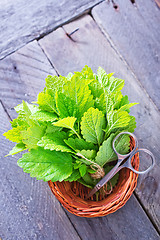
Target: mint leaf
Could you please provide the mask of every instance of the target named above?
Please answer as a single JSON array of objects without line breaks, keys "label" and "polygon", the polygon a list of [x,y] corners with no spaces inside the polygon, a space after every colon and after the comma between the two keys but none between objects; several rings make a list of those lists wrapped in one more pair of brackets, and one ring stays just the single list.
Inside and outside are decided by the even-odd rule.
[{"label": "mint leaf", "polygon": [[54,76],[48,75],[48,77],[46,79],[46,86],[50,93],[51,93],[52,97],[54,97],[57,90],[58,92],[58,90],[62,91],[63,87],[63,86],[68,80],[68,79],[62,76]]},{"label": "mint leaf", "polygon": [[56,126],[70,129],[80,138],[80,137],[74,128],[74,126],[76,119],[75,117],[66,117],[68,118],[64,118],[54,123],[53,122],[54,126]]},{"label": "mint leaf", "polygon": [[127,131],[133,133],[135,128],[136,128],[136,124],[135,117],[134,116],[130,116],[130,120],[127,126],[123,128],[123,131]]},{"label": "mint leaf", "polygon": [[13,109],[15,109],[17,113],[24,114],[28,116],[31,114],[35,113],[38,109],[38,106],[31,104],[28,103],[24,101],[22,101],[22,103],[18,105]]},{"label": "mint leaf", "polygon": [[124,84],[124,80],[112,77],[113,73],[107,74],[103,68],[99,67],[97,73],[98,80],[107,92],[108,91],[113,92],[117,92],[121,90],[123,88]]},{"label": "mint leaf", "polygon": [[97,108],[105,114],[106,112],[106,108],[107,110],[108,105],[106,101],[106,98],[103,92],[98,99],[97,97],[95,100],[95,107]]},{"label": "mint leaf", "polygon": [[91,150],[96,148],[94,144],[92,143],[87,142],[83,139],[75,138],[76,139],[72,138],[68,138],[68,139],[63,141],[71,148],[75,151],[77,152],[83,150]]},{"label": "mint leaf", "polygon": [[18,127],[14,128],[3,134],[6,138],[13,142],[20,143],[22,140],[21,131],[25,130],[24,129],[23,126],[16,126]]},{"label": "mint leaf", "polygon": [[57,111],[55,101],[53,97],[48,93],[46,92],[48,91],[45,91],[38,94],[37,104],[39,104],[39,106],[42,110],[50,112],[53,112],[57,113]]},{"label": "mint leaf", "polygon": [[99,98],[103,93],[104,95],[104,90],[100,83],[95,79],[95,80],[91,82],[88,86],[89,86],[89,90],[90,89],[94,99]]},{"label": "mint leaf", "polygon": [[95,79],[94,74],[91,68],[86,65],[85,64],[85,68],[84,66],[81,72],[82,77],[87,80],[91,80]]},{"label": "mint leaf", "polygon": [[84,114],[84,115],[82,119],[81,126],[82,134],[86,141],[91,142],[95,144],[101,145],[100,144],[102,143],[104,135],[103,129],[104,129],[106,124],[104,116],[102,112],[97,109],[91,108]]},{"label": "mint leaf", "polygon": [[53,122],[53,121],[57,120],[57,115],[55,113],[43,111],[41,110],[38,111],[34,113],[35,114],[30,115],[30,119],[41,121],[49,121]]},{"label": "mint leaf", "polygon": [[56,96],[56,106],[58,110],[60,117],[61,118],[70,117],[74,116],[74,117],[78,116],[79,112],[78,114],[78,109],[76,104],[71,98],[67,96],[63,93],[57,93]]},{"label": "mint leaf", "polygon": [[48,149],[52,151],[52,150],[64,152],[72,152],[72,150],[65,144],[64,139],[67,138],[67,134],[64,132],[54,132],[56,133],[48,134],[45,136],[44,135],[40,141],[38,141],[37,145],[44,148],[44,149]]},{"label": "mint leaf", "polygon": [[13,148],[9,153],[7,156],[9,155],[13,155],[25,150],[26,148],[25,143],[24,145],[21,141],[20,143],[16,144]]},{"label": "mint leaf", "polygon": [[96,151],[94,150],[84,150],[84,149],[80,151],[77,152],[81,154],[88,159],[94,159],[96,156]]},{"label": "mint leaf", "polygon": [[109,76],[102,67],[99,67],[97,71],[97,76],[98,80],[102,87],[103,86],[105,88],[109,85],[109,81],[110,77],[114,74],[112,72]]},{"label": "mint leaf", "polygon": [[130,120],[131,119],[129,114],[125,111],[118,111],[114,110],[114,111],[109,112],[107,115],[108,124],[106,132],[108,134],[107,136],[114,130],[119,128],[123,128],[127,126],[129,124]]},{"label": "mint leaf", "polygon": [[79,80],[78,76],[74,75],[71,80],[73,81],[68,81],[64,86],[64,94],[70,98],[74,103],[73,105],[75,110],[73,111],[76,113],[76,117],[79,121],[85,112],[91,107],[94,106],[93,97],[89,88],[87,84],[87,81],[83,79]]},{"label": "mint leaf", "polygon": [[114,109],[118,110],[119,109],[123,106],[127,104],[129,104],[128,96],[127,95],[123,96],[122,95],[121,93],[121,97],[117,99],[117,98],[114,100],[115,104],[114,105]]},{"label": "mint leaf", "polygon": [[41,139],[45,132],[46,127],[44,126],[34,125],[28,128],[28,129],[21,132],[22,139],[23,143],[27,146],[27,148],[31,149],[33,148],[37,148],[37,144],[40,139]]},{"label": "mint leaf", "polygon": [[[117,156],[114,151],[112,145],[113,139],[116,137],[117,133],[115,134],[111,134],[111,136],[106,140],[103,143],[100,147],[96,157],[95,160],[95,162],[99,164],[102,168],[106,163],[113,161],[117,159]],[[115,145],[117,152],[124,154],[128,153],[129,149],[129,142],[130,140],[129,135],[125,135],[127,134],[123,135],[119,138],[119,142],[118,140]]]},{"label": "mint leaf", "polygon": [[69,72],[67,76],[66,77],[67,80],[70,80],[72,78],[73,74],[74,73]]},{"label": "mint leaf", "polygon": [[122,106],[119,110],[121,111],[125,111],[129,112],[130,107],[131,107],[139,103],[128,103],[130,104],[126,104]]},{"label": "mint leaf", "polygon": [[54,126],[51,122],[47,122],[47,125],[45,133],[47,134],[50,133],[48,134],[53,133],[54,133],[58,131],[61,131],[63,129],[60,127]]},{"label": "mint leaf", "polygon": [[38,149],[31,149],[30,153],[25,153],[22,158],[21,157],[18,161],[18,166],[22,168],[23,168],[24,172],[29,173],[30,173],[31,177],[36,177],[38,181],[39,180],[49,181],[50,180],[54,182],[57,181],[62,181],[70,176],[72,172],[72,157],[67,153],[45,150],[39,147]]},{"label": "mint leaf", "polygon": [[81,179],[81,177],[80,173],[78,169],[77,169],[73,171],[72,174],[67,178],[63,180],[66,181],[70,181],[68,182],[77,181],[80,177]]},{"label": "mint leaf", "polygon": [[87,171],[87,168],[85,164],[82,164],[79,169],[79,171],[82,178],[86,173]]}]

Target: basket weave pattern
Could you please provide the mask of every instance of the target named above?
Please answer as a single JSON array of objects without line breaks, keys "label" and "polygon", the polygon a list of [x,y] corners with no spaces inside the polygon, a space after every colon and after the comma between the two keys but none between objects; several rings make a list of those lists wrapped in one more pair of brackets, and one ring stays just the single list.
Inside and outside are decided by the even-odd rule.
[{"label": "basket weave pattern", "polygon": [[[116,211],[124,205],[128,200],[131,196],[133,192],[136,187],[137,183],[138,174],[133,173],[132,171],[124,167],[120,172],[119,179],[117,184],[114,188],[111,194],[104,199],[99,201],[94,201],[94,197],[88,200],[85,200],[85,196],[92,190],[84,186],[78,182],[69,182],[65,181],[61,182],[53,182],[49,181],[48,183],[50,188],[52,192],[64,207],[70,212],[78,216],[85,217],[101,217]],[[137,171],[139,167],[139,156],[137,153],[132,159],[132,165]],[[134,146],[134,142],[131,137],[130,146],[131,151]]]}]

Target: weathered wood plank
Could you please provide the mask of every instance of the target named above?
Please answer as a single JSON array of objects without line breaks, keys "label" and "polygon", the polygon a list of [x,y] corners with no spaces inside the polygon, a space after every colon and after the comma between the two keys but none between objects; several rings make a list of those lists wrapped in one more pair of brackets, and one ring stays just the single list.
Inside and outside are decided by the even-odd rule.
[{"label": "weathered wood plank", "polygon": [[[0,237],[4,240],[26,240],[37,239],[41,240],[48,239],[53,239],[57,240],[64,239],[80,239],[67,216],[59,203],[52,194],[47,183],[33,179],[20,168],[16,164],[19,155],[12,157],[4,157],[14,145],[4,138],[2,134],[10,128],[9,118],[0,102],[0,166],[1,164],[0,173],[1,178],[0,191]],[[4,105],[9,111],[11,118],[15,117],[15,112],[9,108],[20,103],[22,99],[31,100],[36,99],[36,95],[42,88],[44,84],[44,78],[49,73],[55,74],[55,72],[51,67],[37,43],[33,42],[18,52],[5,59],[0,62],[1,70],[1,93],[4,91],[1,95]],[[15,72],[13,66],[16,66],[17,72]],[[30,93],[30,96],[24,94]]]},{"label": "weathered wood plank", "polygon": [[[154,229],[147,218],[141,207],[137,202],[137,201],[134,197],[130,197],[132,198],[127,202],[125,206],[118,211],[105,217],[92,219],[80,218],[72,214],[67,213],[70,219],[74,224],[79,233],[80,237],[84,240],[92,239],[93,240],[107,239],[108,240],[129,240],[133,239],[142,240],[146,240],[150,239],[154,240],[159,238]],[[127,219],[126,217],[127,214]]]},{"label": "weathered wood plank", "polygon": [[12,118],[16,116],[15,110],[13,109],[16,105],[21,103],[22,99],[30,102],[36,100],[36,96],[39,92],[43,90],[45,83],[45,79],[48,74],[56,74],[56,73],[48,61],[41,49],[38,45],[36,41],[26,45],[26,46],[15,53],[11,55],[0,61],[0,99],[3,99],[3,103],[7,111]]},{"label": "weathered wood plank", "polygon": [[103,0],[88,0],[74,1],[70,0],[66,1],[47,0],[43,1],[39,0],[27,0],[29,1],[21,0],[17,0],[15,1],[9,0],[5,1],[1,1],[0,6],[0,59],[13,52],[23,46],[27,43],[42,36],[47,33],[50,32],[57,27],[85,12],[98,3]]},{"label": "weathered wood plank", "polygon": [[116,46],[114,46],[117,50],[123,57],[129,65],[140,81],[156,105],[160,110],[160,100],[159,96],[160,88],[160,46],[159,42],[160,30],[160,9],[157,7],[155,2],[151,0],[146,1],[144,0],[139,0],[134,4],[130,1],[117,0],[116,3],[118,10],[113,7],[112,1],[100,4],[93,9],[92,12],[94,18],[100,27],[108,37],[108,39]]},{"label": "weathered wood plank", "polygon": [[[146,93],[137,80],[135,76],[109,43],[108,39],[103,35],[91,17],[88,15],[80,19],[64,26],[64,29],[60,28],[42,39],[39,42],[41,46],[55,67],[59,74],[66,75],[68,72],[81,70],[85,64],[92,67],[95,72],[100,65],[109,72],[115,72],[117,76],[126,80],[123,93],[128,94],[131,102],[140,102],[139,106],[133,108],[132,112],[135,116],[137,120],[137,125],[136,134],[139,140],[140,145],[149,149],[155,154],[157,162],[159,159],[159,148],[158,137],[160,117],[155,106],[146,95]],[[139,177],[139,183],[136,191],[142,202],[146,210],[150,215],[158,227],[160,217],[159,206],[159,201],[160,185],[159,187],[160,178],[159,174],[160,168],[160,164],[158,161],[156,167],[147,175]],[[72,35],[73,41],[67,37],[66,32],[71,32],[78,28],[80,29]],[[154,179],[154,183],[145,180],[150,177]],[[129,212],[126,211],[126,223],[127,225]],[[134,230],[138,232],[138,224]],[[149,197],[153,201],[146,201]],[[140,189],[143,183],[143,191]],[[144,231],[148,231],[147,225]],[[154,185],[154,195],[153,192],[153,183]],[[147,195],[143,194],[146,190]],[[132,204],[130,201],[128,204]],[[134,219],[135,223],[136,219]],[[113,230],[114,232],[114,225]]]}]

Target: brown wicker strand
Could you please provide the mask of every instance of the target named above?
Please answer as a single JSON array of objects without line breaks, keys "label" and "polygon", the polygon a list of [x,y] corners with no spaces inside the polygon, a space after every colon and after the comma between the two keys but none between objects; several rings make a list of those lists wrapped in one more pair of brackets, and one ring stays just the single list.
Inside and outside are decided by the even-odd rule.
[{"label": "brown wicker strand", "polygon": [[[120,171],[119,179],[117,184],[112,190],[110,194],[105,194],[104,199],[99,193],[99,201],[95,201],[97,196],[93,195],[89,200],[85,200],[85,196],[90,192],[90,189],[84,186],[78,182],[73,182],[71,183],[66,181],[60,182],[53,182],[49,181],[48,183],[52,192],[65,208],[70,212],[78,216],[83,217],[101,217],[114,212],[123,207],[128,200],[131,196],[133,192],[136,187],[137,183],[138,174],[133,173],[130,169],[125,168]],[[139,167],[139,155],[137,152],[132,158],[132,165],[137,171]],[[133,139],[131,137],[130,144],[130,149],[132,150],[135,144]],[[107,193],[107,184],[105,189]]]}]

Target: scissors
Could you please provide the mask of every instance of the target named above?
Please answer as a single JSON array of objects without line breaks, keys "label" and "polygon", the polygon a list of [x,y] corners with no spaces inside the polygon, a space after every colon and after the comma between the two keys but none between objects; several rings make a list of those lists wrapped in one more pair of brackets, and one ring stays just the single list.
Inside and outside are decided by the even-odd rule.
[{"label": "scissors", "polygon": [[[128,168],[134,172],[135,173],[139,174],[143,174],[147,173],[154,167],[155,163],[155,158],[154,156],[149,150],[140,148],[141,149],[136,150],[138,147],[138,141],[135,135],[129,132],[121,132],[114,138],[112,146],[113,146],[113,149],[116,154],[118,158],[117,164],[112,168],[110,172],[105,175],[95,186],[90,192],[86,198],[87,199],[91,197],[94,194],[101,188],[102,188],[104,184],[105,184],[118,172],[122,169],[124,168]],[[115,147],[115,143],[118,138],[123,134],[127,134],[133,137],[135,144],[134,148],[132,151],[125,155],[123,155],[117,152]],[[146,152],[151,157],[152,161],[152,163],[146,170],[142,171],[138,171],[133,168],[131,162],[132,157],[137,153],[141,151]]]}]

